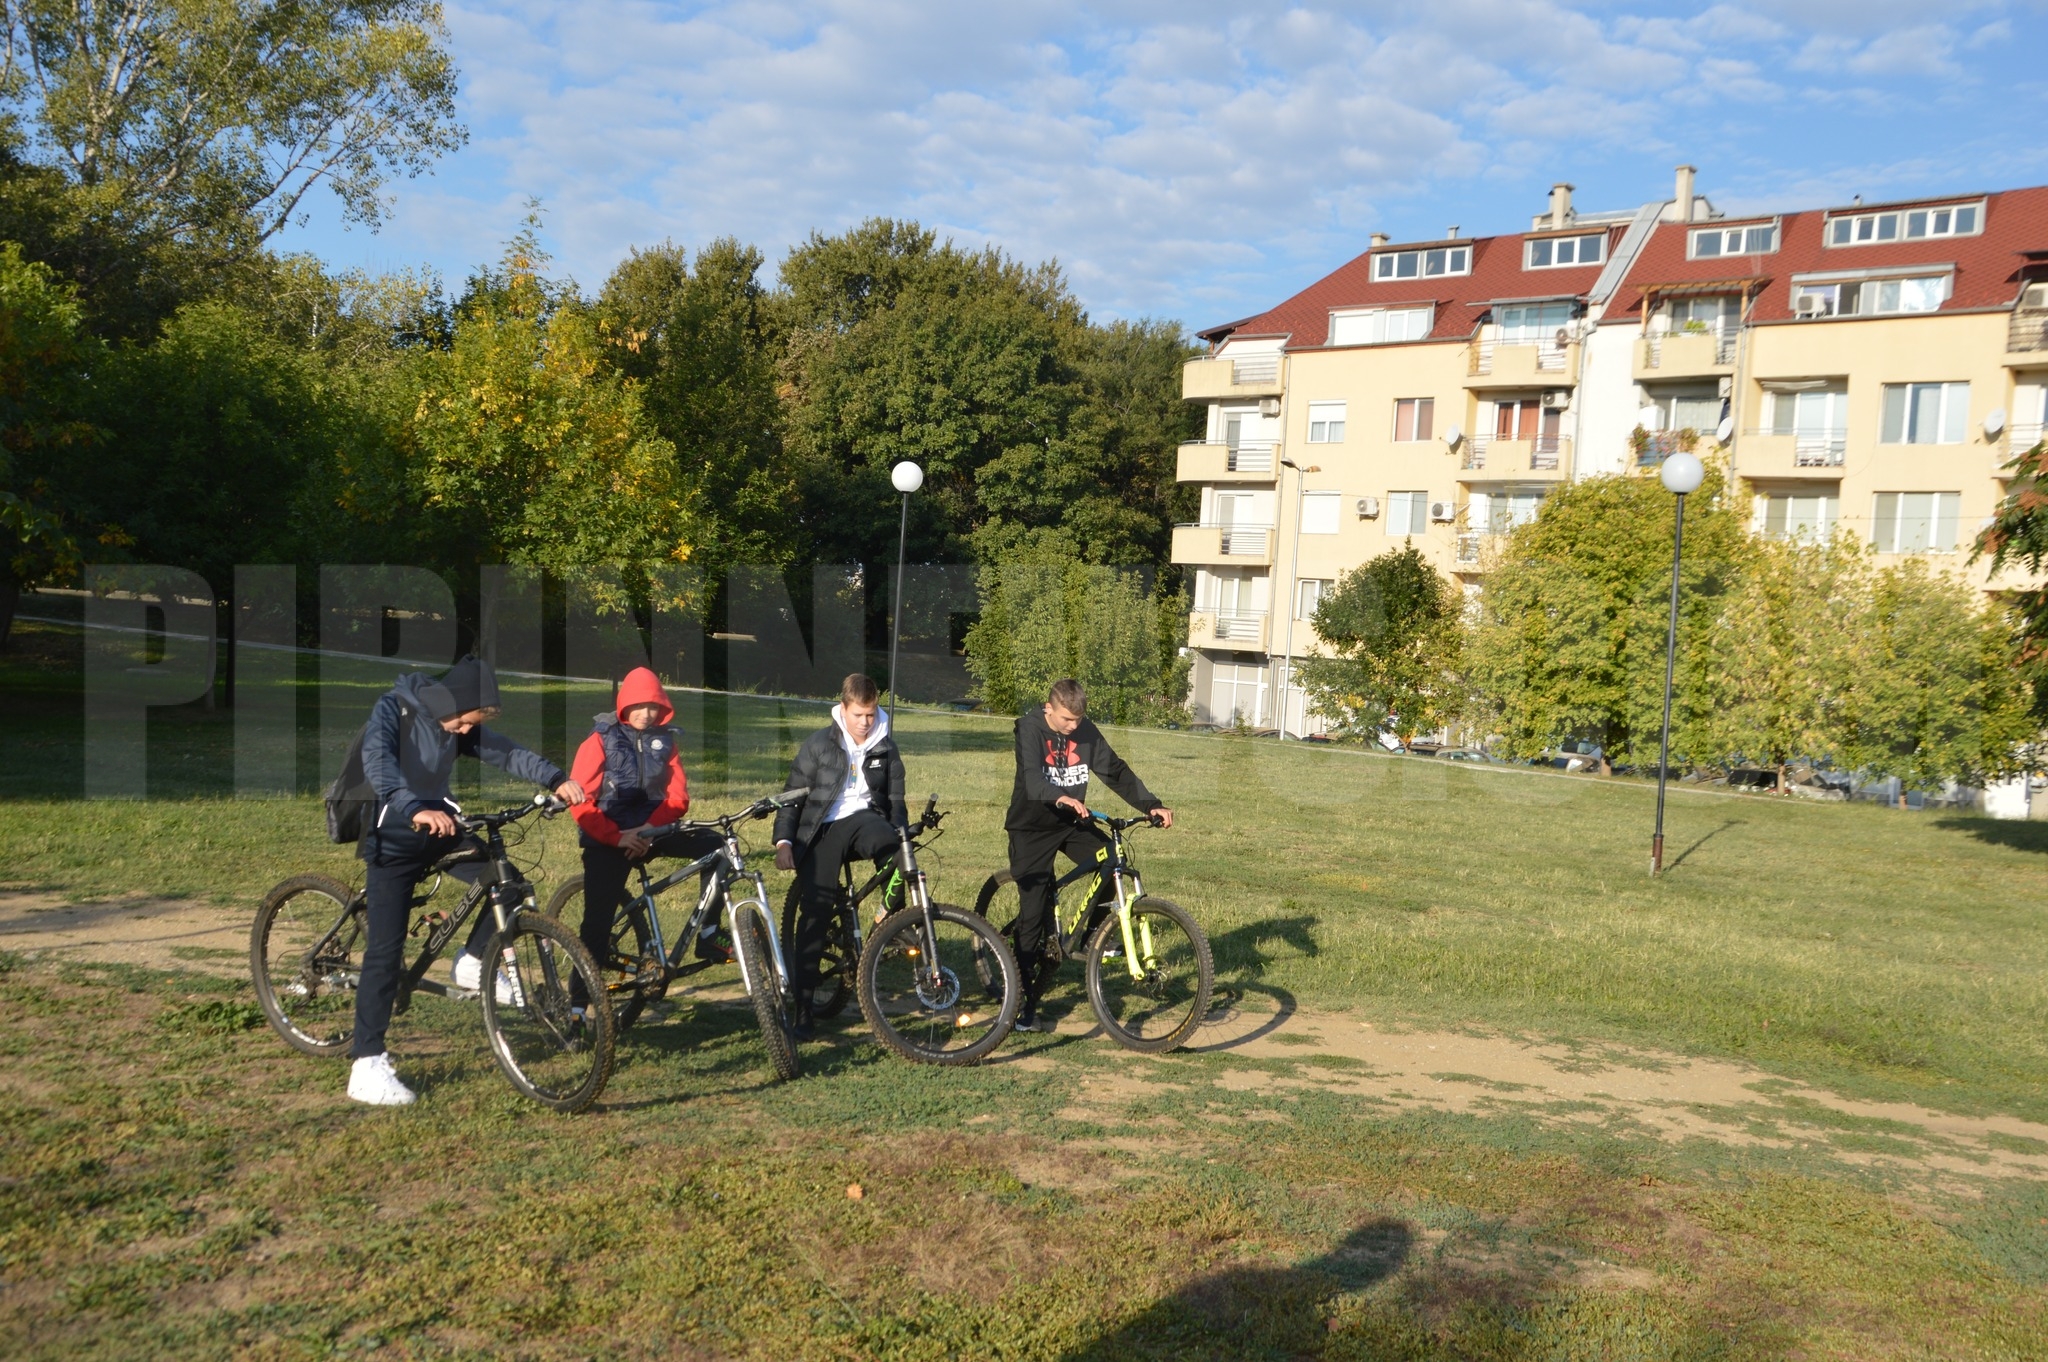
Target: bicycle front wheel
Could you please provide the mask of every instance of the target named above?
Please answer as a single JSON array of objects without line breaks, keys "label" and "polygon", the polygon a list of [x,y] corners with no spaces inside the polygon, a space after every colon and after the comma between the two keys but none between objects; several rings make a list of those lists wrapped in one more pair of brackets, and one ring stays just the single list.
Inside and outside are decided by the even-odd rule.
[{"label": "bicycle front wheel", "polygon": [[869,938],[860,959],[859,996],[863,1016],[886,1046],[912,1061],[950,1066],[975,1064],[995,1049],[1010,1032],[1022,1000],[1021,974],[1008,943],[983,917],[950,905],[932,904],[928,931],[925,912],[913,904],[884,919]]},{"label": "bicycle front wheel", "polygon": [[1128,951],[1121,915],[1110,913],[1096,930],[1085,951],[1087,992],[1095,1014],[1110,1037],[1131,1050],[1158,1054],[1185,1044],[1206,1017],[1214,978],[1213,961],[1207,937],[1185,909],[1167,900],[1146,895],[1130,906],[1130,929],[1135,955]]},{"label": "bicycle front wheel", "polygon": [[267,893],[252,925],[250,945],[251,970],[258,1001],[268,1021],[287,1043],[308,1055],[337,1056],[348,1050],[367,928],[366,905],[345,886],[325,876],[307,875],[286,880]]},{"label": "bicycle front wheel", "polygon": [[[576,935],[558,921],[538,913],[520,913],[503,933],[494,936],[482,955],[486,972],[481,995],[485,1031],[499,1066],[518,1092],[555,1110],[577,1112],[588,1108],[601,1093],[612,1072],[615,1056],[615,1023],[601,974]],[[572,993],[585,995],[589,1002],[578,1008]],[[495,964],[497,978],[488,977]]]},{"label": "bicycle front wheel", "polygon": [[751,901],[735,908],[732,916],[735,944],[752,1003],[774,1071],[782,1082],[796,1079],[801,1070],[780,978],[772,963],[773,952],[764,910]]}]

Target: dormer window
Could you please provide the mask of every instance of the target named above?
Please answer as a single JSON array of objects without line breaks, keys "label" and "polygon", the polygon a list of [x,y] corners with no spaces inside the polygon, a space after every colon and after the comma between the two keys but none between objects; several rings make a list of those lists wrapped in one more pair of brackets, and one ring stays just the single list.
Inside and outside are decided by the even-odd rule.
[{"label": "dormer window", "polygon": [[1693,230],[1690,235],[1689,258],[1702,259],[1738,255],[1772,253],[1778,249],[1778,223],[1773,222],[1732,227],[1712,227]]},{"label": "dormer window", "polygon": [[1589,265],[1603,262],[1605,258],[1606,232],[1578,236],[1528,239],[1525,243],[1525,268],[1534,269]]},{"label": "dormer window", "polygon": [[1469,274],[1471,269],[1471,247],[1460,246],[1381,252],[1374,253],[1372,277],[1375,281],[1392,281],[1428,277]]},{"label": "dormer window", "polygon": [[1984,202],[1980,201],[1936,207],[1830,215],[1827,220],[1824,239],[1829,246],[1844,246],[1980,234],[1984,219]]}]

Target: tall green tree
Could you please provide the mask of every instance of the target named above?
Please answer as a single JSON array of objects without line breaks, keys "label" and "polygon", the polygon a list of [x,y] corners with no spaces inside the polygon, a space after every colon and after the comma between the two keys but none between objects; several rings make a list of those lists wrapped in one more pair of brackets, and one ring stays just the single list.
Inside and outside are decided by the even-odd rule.
[{"label": "tall green tree", "polygon": [[[1559,489],[1545,500],[1535,520],[1512,531],[1488,576],[1471,645],[1469,675],[1508,754],[1534,755],[1564,736],[1581,735],[1598,739],[1612,762],[1655,761],[1661,714],[1675,500],[1653,477],[1621,475],[1591,478]],[[1679,678],[1674,743],[1679,752],[1692,752],[1705,737],[1697,727],[1708,703],[1701,644],[1708,638],[1747,530],[1725,503],[1725,483],[1712,465],[1700,490],[1688,497],[1681,601]]]},{"label": "tall green tree", "polygon": [[1299,676],[1312,708],[1344,733],[1361,736],[1379,732],[1390,722],[1402,740],[1437,729],[1456,717],[1463,707],[1463,685],[1458,673],[1463,647],[1463,594],[1410,545],[1377,557],[1345,574],[1318,604],[1312,619],[1316,633],[1331,649],[1330,655],[1311,657],[1300,666]]}]

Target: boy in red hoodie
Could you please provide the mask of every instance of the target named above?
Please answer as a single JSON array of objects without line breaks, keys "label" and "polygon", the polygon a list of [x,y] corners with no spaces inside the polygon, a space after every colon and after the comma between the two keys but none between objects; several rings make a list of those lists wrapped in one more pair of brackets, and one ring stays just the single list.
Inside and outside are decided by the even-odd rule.
[{"label": "boy in red hoodie", "polygon": [[590,800],[571,811],[580,829],[585,906],[579,937],[601,967],[610,959],[612,930],[633,864],[654,855],[694,860],[719,849],[721,841],[715,832],[674,828],[689,806],[687,782],[678,747],[678,731],[669,724],[674,711],[654,672],[641,666],[628,673],[619,687],[615,712],[596,715],[594,729],[575,754],[572,777],[590,793]]}]

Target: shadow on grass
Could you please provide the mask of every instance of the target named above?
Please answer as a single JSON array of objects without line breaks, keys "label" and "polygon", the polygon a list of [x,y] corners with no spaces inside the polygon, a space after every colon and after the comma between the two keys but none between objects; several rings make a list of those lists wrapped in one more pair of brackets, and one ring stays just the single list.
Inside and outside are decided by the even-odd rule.
[{"label": "shadow on grass", "polygon": [[1713,838],[1733,827],[1745,825],[1746,820],[1730,819],[1703,835],[1682,851],[1665,866],[1665,870],[1674,869]]},{"label": "shadow on grass", "polygon": [[1980,842],[2038,854],[2048,854],[2048,822],[2002,820],[1980,817],[1947,817],[1936,821],[1935,826],[1944,830],[1961,832]]},{"label": "shadow on grass", "polygon": [[1414,1228],[1405,1221],[1383,1216],[1354,1228],[1330,1251],[1291,1267],[1232,1268],[1200,1276],[1131,1320],[1063,1355],[1066,1362],[1096,1362],[1136,1358],[1207,1359],[1313,1355],[1321,1352],[1329,1335],[1328,1313],[1337,1294],[1362,1290],[1395,1274],[1407,1262],[1417,1243]]}]

